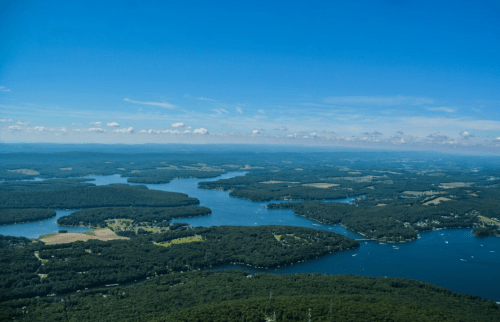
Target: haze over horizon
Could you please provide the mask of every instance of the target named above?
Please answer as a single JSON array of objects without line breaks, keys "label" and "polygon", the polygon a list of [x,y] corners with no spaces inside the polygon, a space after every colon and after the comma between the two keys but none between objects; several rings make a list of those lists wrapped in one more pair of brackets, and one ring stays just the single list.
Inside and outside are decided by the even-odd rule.
[{"label": "haze over horizon", "polygon": [[496,1],[471,2],[459,1],[377,1],[342,2],[338,1],[214,2],[192,1],[175,2],[19,1],[5,0],[0,2],[0,142],[107,143],[212,143],[308,145],[500,154],[500,63],[497,56],[500,51],[500,3]]}]

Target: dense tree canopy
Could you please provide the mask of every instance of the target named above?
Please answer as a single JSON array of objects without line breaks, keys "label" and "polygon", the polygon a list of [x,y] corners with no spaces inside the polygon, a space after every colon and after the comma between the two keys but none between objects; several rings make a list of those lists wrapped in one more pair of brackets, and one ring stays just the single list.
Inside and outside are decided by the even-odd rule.
[{"label": "dense tree canopy", "polygon": [[500,317],[499,305],[476,296],[455,293],[443,288],[417,281],[398,278],[380,278],[353,276],[313,274],[297,274],[285,275],[263,274],[250,275],[245,271],[195,272],[179,273],[155,277],[146,282],[131,286],[119,286],[88,290],[63,297],[13,300],[0,303],[0,319],[5,320],[14,318],[25,321],[121,321],[264,321],[276,317],[276,321],[308,321],[311,313],[311,321],[497,321]]},{"label": "dense tree canopy", "polygon": [[59,225],[70,226],[78,226],[80,225],[96,227],[107,227],[106,220],[113,219],[131,219],[138,223],[146,223],[152,225],[168,225],[171,220],[175,218],[189,217],[207,215],[211,213],[210,209],[205,207],[191,206],[185,206],[183,207],[175,207],[161,208],[145,207],[141,208],[133,207],[118,207],[96,208],[85,209],[71,214],[67,216],[60,217],[57,222]]},{"label": "dense tree canopy", "polygon": [[143,186],[117,185],[109,185],[107,186],[96,186],[58,190],[38,191],[3,191],[0,195],[0,208],[40,208],[63,209],[73,209],[103,207],[166,207],[195,205],[200,202],[194,198],[189,198],[186,194],[154,190],[150,190]]},{"label": "dense tree canopy", "polygon": [[51,293],[63,293],[106,284],[123,283],[161,274],[165,274],[233,263],[243,265],[266,268],[287,265],[331,253],[359,246],[358,242],[338,234],[306,228],[280,226],[238,227],[225,226],[217,227],[170,231],[166,233],[138,236],[128,240],[102,241],[94,240],[65,244],[45,245],[40,242],[23,247],[2,247],[0,267],[2,274],[0,281],[1,299],[47,295]]},{"label": "dense tree canopy", "polygon": [[34,208],[28,209],[0,209],[0,225],[10,224],[17,223],[42,220],[50,218],[55,216],[56,214],[55,210],[43,209],[38,209]]}]

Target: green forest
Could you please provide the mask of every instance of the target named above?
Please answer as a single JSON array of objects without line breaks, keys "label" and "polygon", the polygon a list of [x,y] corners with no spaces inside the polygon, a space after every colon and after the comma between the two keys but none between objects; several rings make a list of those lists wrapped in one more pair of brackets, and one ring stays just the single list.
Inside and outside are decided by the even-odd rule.
[{"label": "green forest", "polygon": [[60,217],[57,222],[59,225],[68,226],[78,226],[107,227],[106,220],[113,219],[130,219],[137,223],[144,223],[153,226],[168,226],[172,219],[179,218],[200,216],[212,214],[210,208],[195,206],[185,206],[183,207],[169,207],[161,208],[145,207],[141,208],[133,207],[117,207],[95,208],[85,209],[73,213],[67,216]]},{"label": "green forest", "polygon": [[43,321],[185,321],[250,321],[254,322],[275,321],[451,321],[498,321],[500,317],[499,306],[493,302],[471,295],[455,293],[443,288],[419,281],[397,278],[377,278],[346,275],[304,274],[277,275],[271,274],[250,274],[244,271],[221,271],[201,272],[195,271],[157,276],[143,283],[129,286],[115,286],[85,290],[65,296],[12,300],[0,303],[0,320]]},{"label": "green forest", "polygon": [[38,209],[34,208],[28,209],[0,209],[0,225],[10,224],[17,223],[42,220],[50,218],[55,216],[56,214],[55,210],[43,209]]},{"label": "green forest", "polygon": [[[227,264],[268,269],[290,265],[360,246],[356,240],[330,232],[300,227],[278,226],[192,228],[183,223],[170,224],[174,219],[212,214],[211,209],[199,206],[199,201],[184,194],[154,190],[142,185],[115,184],[97,187],[87,175],[121,175],[130,183],[153,184],[166,183],[176,178],[212,178],[231,171],[244,171],[246,175],[200,183],[198,188],[224,190],[234,197],[268,203],[268,209],[292,209],[294,214],[327,224],[340,224],[371,239],[396,242],[416,239],[420,233],[443,228],[473,228],[474,237],[499,236],[500,187],[497,161],[484,158],[479,168],[476,161],[450,157],[444,158],[417,154],[340,152],[336,153],[276,153],[269,151],[254,153],[225,152],[226,147],[218,152],[154,153],[134,154],[77,152],[50,154],[7,153],[0,164],[0,225],[46,219],[55,216],[55,209],[80,209],[57,220],[60,225],[74,226],[111,227],[118,234],[131,239],[106,241],[93,240],[51,245],[22,237],[0,236],[0,320],[63,321],[307,321],[376,321],[499,321],[499,306],[480,297],[457,293],[429,284],[405,279],[307,274],[278,275],[266,274],[251,275],[243,271],[211,271]],[[330,201],[349,197],[355,199],[347,205]]]},{"label": "green forest", "polygon": [[439,228],[460,228],[473,227],[480,224],[474,207],[450,208],[446,206],[433,207],[418,205],[411,206],[403,205],[388,205],[380,207],[357,206],[346,204],[309,201],[310,202],[270,204],[266,207],[270,209],[281,209],[285,208],[292,209],[296,215],[301,216],[327,224],[340,224],[369,238],[385,241],[392,241],[413,240],[417,238],[418,232],[424,232]]},{"label": "green forest", "polygon": [[[359,243],[350,238],[334,233],[299,227],[273,226],[243,227],[224,226],[216,227],[169,231],[165,233],[136,236],[128,240],[102,241],[94,240],[64,244],[46,245],[41,242],[26,244],[23,238],[20,244],[14,244],[6,237],[6,241],[1,240],[0,269],[2,276],[0,283],[0,300],[65,293],[106,284],[124,283],[164,274],[218,266],[230,263],[263,268],[268,268],[288,265],[339,251],[358,247]],[[188,242],[191,236],[201,236],[197,242]],[[168,247],[164,245],[177,240]]]},{"label": "green forest", "polygon": [[150,190],[143,186],[114,184],[116,185],[96,186],[55,190],[8,191],[3,191],[0,194],[0,208],[38,208],[61,209],[73,209],[103,207],[166,207],[195,205],[200,202],[194,198],[189,198],[186,194],[154,190]]}]

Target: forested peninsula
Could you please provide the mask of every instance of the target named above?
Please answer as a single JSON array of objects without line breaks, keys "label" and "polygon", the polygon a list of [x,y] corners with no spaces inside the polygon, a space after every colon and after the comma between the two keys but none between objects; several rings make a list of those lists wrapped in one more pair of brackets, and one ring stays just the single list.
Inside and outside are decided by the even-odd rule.
[{"label": "forested peninsula", "polygon": [[3,191],[0,194],[0,208],[39,208],[62,209],[74,209],[104,207],[166,207],[195,205],[200,203],[197,199],[188,197],[186,194],[154,190],[150,190],[144,186],[114,184],[116,185],[83,187],[64,189],[58,189],[43,191],[38,190],[24,191]]},{"label": "forested peninsula", "polygon": [[2,225],[18,223],[34,221],[42,220],[54,217],[57,213],[53,210],[45,209],[38,209],[34,208],[28,209],[0,209],[0,225]]},{"label": "forested peninsula", "polygon": [[[118,207],[96,208],[85,209],[71,214],[67,216],[60,217],[57,222],[59,225],[68,226],[77,226],[108,227],[108,220],[115,219],[125,219],[133,221],[137,225],[144,225],[162,227],[168,226],[172,219],[179,218],[200,216],[212,214],[210,208],[195,206],[185,206],[183,207],[166,207],[162,208],[146,207],[139,208],[135,207]],[[121,229],[114,229],[118,232]]]},{"label": "forested peninsula", "polygon": [[0,251],[2,278],[0,286],[0,301],[24,297],[43,296],[53,293],[60,294],[106,284],[125,283],[163,274],[218,266],[230,263],[263,268],[267,268],[287,265],[343,250],[358,247],[359,243],[350,238],[334,233],[299,227],[275,226],[241,227],[224,226],[170,231],[164,233],[136,236],[128,240],[101,241],[93,240],[65,244],[45,245],[41,242],[26,244],[25,239],[14,239],[20,242],[13,244],[10,238],[0,239]]},{"label": "forested peninsula", "polygon": [[369,238],[384,241],[405,241],[417,239],[418,233],[435,229],[473,227],[479,224],[478,214],[471,208],[453,209],[456,213],[450,213],[450,208],[415,205],[410,207],[405,205],[390,205],[370,207],[361,205],[357,206],[345,204],[309,201],[297,203],[272,203],[266,206],[270,209],[292,209],[296,215],[305,217],[326,224],[341,224],[348,228]]},{"label": "forested peninsula", "polygon": [[486,321],[498,321],[500,317],[499,307],[495,303],[476,296],[456,293],[424,282],[398,278],[379,278],[355,276],[314,274],[295,274],[287,275],[259,274],[251,275],[244,271],[201,272],[196,271],[157,276],[144,283],[126,287],[118,286],[87,290],[61,297],[11,300],[0,303],[0,320],[12,320],[50,322],[59,320],[64,321],[170,321],[247,321],[251,322],[274,321],[381,321]]}]

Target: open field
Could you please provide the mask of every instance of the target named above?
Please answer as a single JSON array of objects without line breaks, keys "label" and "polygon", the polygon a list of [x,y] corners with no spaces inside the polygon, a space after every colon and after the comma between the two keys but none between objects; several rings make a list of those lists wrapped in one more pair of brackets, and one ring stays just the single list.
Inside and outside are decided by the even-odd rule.
[{"label": "open field", "polygon": [[161,243],[155,243],[155,245],[163,246],[164,247],[168,247],[175,244],[180,244],[198,242],[203,242],[203,240],[202,236],[198,235],[194,235],[196,236],[183,237],[183,238],[174,239],[170,241]]},{"label": "open field", "polygon": [[473,184],[470,182],[454,182],[450,183],[441,183],[439,187],[441,188],[448,189],[456,188],[467,187],[471,186]]},{"label": "open field", "polygon": [[438,198],[428,201],[422,204],[425,205],[436,205],[440,203],[441,202],[445,201],[449,201],[453,200],[448,198],[442,197],[438,197]]},{"label": "open field", "polygon": [[38,175],[41,173],[39,172],[34,170],[28,169],[17,169],[15,170],[8,170],[6,171],[17,173],[21,173],[25,175]]},{"label": "open field", "polygon": [[86,241],[92,239],[97,239],[103,241],[115,240],[120,239],[129,239],[127,238],[118,236],[112,231],[108,228],[98,229],[85,234],[79,233],[65,233],[51,234],[43,236],[39,240],[49,245],[65,243],[71,243],[77,241]]},{"label": "open field", "polygon": [[168,231],[169,227],[150,226],[146,223],[142,222],[135,226],[133,226],[134,220],[130,219],[111,219],[106,221],[108,227],[115,231],[119,230],[122,231],[137,231],[139,228],[154,233],[159,233]]},{"label": "open field", "polygon": [[108,219],[110,220],[106,220],[107,225],[113,230],[115,231],[120,230],[125,231],[129,227],[132,225],[133,221],[132,219]]},{"label": "open field", "polygon": [[500,227],[500,222],[495,220],[491,219],[490,218],[479,215],[478,218],[484,223],[489,225],[494,224]]},{"label": "open field", "polygon": [[403,194],[407,194],[416,196],[420,196],[424,195],[428,196],[441,194],[445,192],[435,191],[429,190],[431,191],[404,191]]},{"label": "open field", "polygon": [[339,186],[339,184],[323,183],[311,183],[307,184],[303,184],[303,186],[314,187],[316,188],[327,189],[327,188]]},{"label": "open field", "polygon": [[299,182],[283,181],[277,181],[272,180],[268,181],[264,181],[259,183],[266,184],[278,184],[283,183],[294,184],[298,184]]}]

